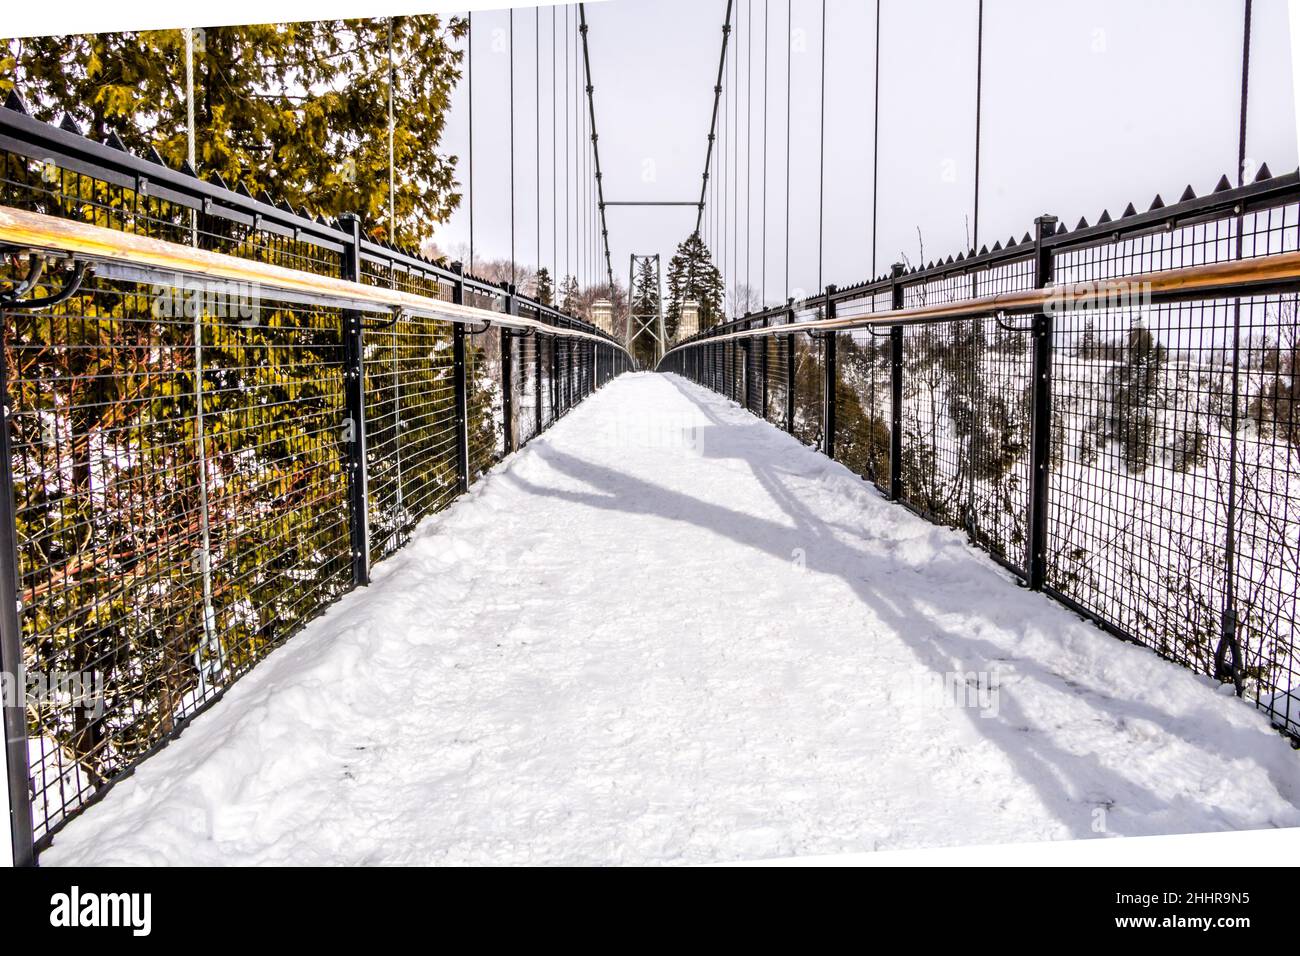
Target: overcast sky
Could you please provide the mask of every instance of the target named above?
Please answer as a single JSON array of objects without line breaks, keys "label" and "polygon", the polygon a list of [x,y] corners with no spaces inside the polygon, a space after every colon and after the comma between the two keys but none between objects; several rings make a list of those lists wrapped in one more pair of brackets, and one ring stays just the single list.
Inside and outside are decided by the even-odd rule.
[{"label": "overcast sky", "polygon": [[[1129,201],[1144,210],[1157,192],[1172,203],[1189,182],[1201,194],[1236,165],[1243,3],[1235,0],[985,0],[979,245],[1024,235],[1040,212],[1094,221],[1104,207],[1117,215]],[[824,200],[819,198],[823,0],[737,0],[726,76],[728,181],[725,275],[764,291],[768,303],[814,290],[820,284],[859,282],[873,274],[872,187],[876,5],[874,0],[826,0]],[[966,247],[974,203],[977,0],[883,0],[879,104],[879,203],[874,268],[877,275],[905,255],[915,262],[952,254]],[[586,5],[596,116],[607,200],[694,200],[699,196],[726,0],[607,0]],[[514,9],[516,257],[592,277],[594,257],[577,253],[578,227],[571,217],[566,260],[566,141],[570,178],[579,153],[580,61],[576,6]],[[475,254],[503,258],[510,252],[509,12],[503,10],[473,14]],[[1285,0],[1254,0],[1247,156],[1279,173],[1297,167],[1297,145]],[[694,208],[609,208],[613,272],[626,283],[629,253],[669,255],[696,224]],[[456,92],[443,149],[462,157],[462,183],[468,171],[467,83]],[[786,278],[786,51],[791,75],[789,283]],[[468,204],[435,237],[444,250],[468,243]],[[722,248],[721,201],[706,213],[705,235],[714,249]],[[824,211],[822,263],[818,263],[819,201]],[[765,49],[767,65],[766,151],[763,100]],[[559,92],[553,107],[552,67]]]}]

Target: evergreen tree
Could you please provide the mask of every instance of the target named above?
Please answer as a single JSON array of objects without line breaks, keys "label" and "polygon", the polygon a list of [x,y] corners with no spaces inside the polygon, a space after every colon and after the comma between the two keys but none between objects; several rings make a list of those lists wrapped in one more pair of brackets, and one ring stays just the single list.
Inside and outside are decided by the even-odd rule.
[{"label": "evergreen tree", "polygon": [[[338,312],[261,302],[246,325],[202,305],[205,468],[199,467],[192,323],[152,313],[158,294],[147,286],[94,278],[66,303],[13,319],[4,361],[17,414],[11,426],[19,448],[57,440],[67,470],[54,475],[41,457],[22,456],[13,463],[24,509],[16,527],[23,578],[61,583],[23,606],[24,662],[33,671],[102,672],[107,712],[94,720],[74,707],[42,707],[29,715],[37,734],[51,738],[90,784],[110,778],[174,729],[177,718],[259,658],[345,588],[337,528],[345,498],[338,444],[321,438],[337,428],[342,385],[334,373],[340,330]],[[387,22],[336,21],[195,31],[198,172],[329,216],[356,210],[383,239],[387,204]],[[39,119],[56,120],[65,112],[94,138],[115,131],[133,151],[154,147],[174,166],[186,158],[183,39],[178,30],[16,40],[0,45],[0,92],[16,87]],[[457,480],[453,463],[403,470],[391,467],[398,424],[372,396],[400,387],[407,402],[422,401],[421,413],[402,422],[401,442],[411,452],[447,445],[452,409],[446,369],[428,356],[451,346],[447,324],[407,317],[420,332],[367,370],[372,528],[376,549],[403,538],[424,513],[411,503],[438,500]],[[435,153],[459,54],[449,46],[464,24],[430,16],[394,20],[397,94],[404,121],[396,131],[398,241],[413,245],[425,222],[445,217],[459,200],[453,179],[456,158]],[[107,185],[66,173],[40,190],[16,175],[0,181],[0,203],[172,239],[189,235],[182,209],[161,203],[129,225]],[[497,452],[499,387],[491,378],[496,337],[469,347],[471,430],[477,471]],[[212,607],[208,616],[194,557],[199,543],[195,510],[201,474],[210,492]],[[251,240],[220,248],[250,258],[276,254]],[[54,522],[69,530],[56,540],[45,531]],[[320,268],[329,268],[330,252],[319,249]]]},{"label": "evergreen tree", "polygon": [[1107,437],[1119,444],[1122,459],[1132,473],[1142,472],[1152,463],[1158,410],[1160,405],[1162,371],[1167,358],[1166,347],[1157,342],[1148,328],[1135,326],[1130,330],[1124,355],[1112,371]]},{"label": "evergreen tree", "polygon": [[696,231],[681,243],[670,262],[667,275],[668,300],[665,312],[665,322],[668,338],[675,338],[680,320],[683,302],[694,300],[699,303],[699,322],[701,330],[717,324],[723,319],[723,281],[717,268],[713,263],[709,251]]},{"label": "evergreen tree", "polygon": [[560,289],[560,308],[568,314],[577,315],[581,308],[583,299],[581,289],[575,276],[569,275],[564,279]]},{"label": "evergreen tree", "polygon": [[[460,75],[461,52],[452,46],[466,31],[465,19],[425,15],[392,18],[395,94],[399,120],[394,131],[396,231],[388,225],[388,19],[358,19],[195,29],[194,60],[196,156],[202,178],[222,177],[233,189],[237,185],[331,218],[345,212],[359,213],[373,237],[414,246],[433,222],[446,220],[461,198],[455,178],[456,158],[437,151],[451,92]],[[187,156],[184,34],[177,30],[38,37],[12,40],[0,47],[0,97],[17,88],[37,118],[57,123],[64,113],[99,141],[115,130],[128,148],[141,154],[154,146],[169,165],[178,166]]]},{"label": "evergreen tree", "polygon": [[552,280],[548,269],[544,266],[538,269],[535,281],[535,299],[545,305],[552,305],[554,297],[554,289]]}]

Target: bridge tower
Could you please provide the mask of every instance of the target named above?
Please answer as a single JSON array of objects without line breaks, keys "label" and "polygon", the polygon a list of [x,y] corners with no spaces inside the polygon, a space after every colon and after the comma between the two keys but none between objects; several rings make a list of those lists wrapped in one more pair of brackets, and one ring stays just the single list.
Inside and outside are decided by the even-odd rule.
[{"label": "bridge tower", "polygon": [[[629,298],[629,317],[627,327],[626,350],[635,355],[633,345],[639,337],[648,336],[655,344],[655,364],[662,358],[667,346],[663,309],[663,293],[660,254],[640,255],[633,253],[630,257],[628,294]],[[652,312],[638,312],[636,290],[637,267],[639,263],[652,263],[656,293],[656,309]]]}]

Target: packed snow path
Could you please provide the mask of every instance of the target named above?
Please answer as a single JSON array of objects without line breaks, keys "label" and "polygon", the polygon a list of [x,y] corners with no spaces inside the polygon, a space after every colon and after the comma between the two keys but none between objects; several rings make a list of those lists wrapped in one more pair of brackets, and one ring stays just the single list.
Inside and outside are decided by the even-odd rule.
[{"label": "packed snow path", "polygon": [[912,847],[1300,825],[1300,760],[1253,709],[1193,674],[1105,635],[1041,596],[1026,592],[955,533],[932,526],[887,501],[850,473],[721,398],[675,377],[637,374],[613,382],[420,530],[408,548],[375,569],[375,584],[346,598],[237,684],[215,708],[59,835],[43,863],[591,863],[692,862]]}]

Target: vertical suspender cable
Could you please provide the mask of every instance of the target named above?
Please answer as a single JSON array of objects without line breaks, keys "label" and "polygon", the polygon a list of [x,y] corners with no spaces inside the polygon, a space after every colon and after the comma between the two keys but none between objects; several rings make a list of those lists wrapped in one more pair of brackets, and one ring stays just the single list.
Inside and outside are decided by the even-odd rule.
[{"label": "vertical suspender cable", "polygon": [[508,11],[508,55],[509,59],[508,70],[509,91],[508,96],[508,105],[510,132],[509,137],[509,187],[510,209],[510,286],[516,285],[516,220],[515,197],[515,117],[514,46],[514,7]]},{"label": "vertical suspender cable", "polygon": [[818,275],[817,290],[823,289],[824,210],[825,113],[826,85],[825,81],[826,69],[826,0],[822,0],[821,11],[821,36],[820,99],[819,152],[819,175],[818,179],[819,193],[818,226]]},{"label": "vertical suspender cable", "polygon": [[729,153],[732,147],[730,132],[730,118],[732,89],[724,74],[721,135],[722,141],[720,152],[721,172],[719,187],[721,192],[720,207],[720,257],[718,263],[721,275],[724,299],[723,311],[725,316],[730,300],[729,287],[731,278],[727,261],[729,232],[728,215],[729,208],[728,197]]},{"label": "vertical suspender cable", "polygon": [[791,174],[790,166],[791,154],[791,111],[792,69],[792,0],[787,0],[787,27],[785,41],[787,56],[787,98],[785,169],[785,296],[787,300],[790,295],[790,208]]},{"label": "vertical suspender cable", "polygon": [[979,244],[980,157],[982,114],[982,77],[984,2],[979,0],[978,7],[977,42],[976,112],[974,171],[974,205],[972,231],[972,249],[979,250]]},{"label": "vertical suspender cable", "polygon": [[763,0],[764,14],[763,45],[763,114],[762,210],[762,247],[761,262],[762,278],[760,283],[761,289],[761,300],[760,307],[765,308],[767,304],[766,288],[767,270],[767,225],[768,221],[767,210],[768,188],[768,115],[769,109],[768,86],[769,24],[769,0]]},{"label": "vertical suspender cable", "polygon": [[[204,414],[203,347],[203,309],[196,309],[193,321],[193,340],[195,399],[195,437],[199,492],[200,550],[198,557],[202,591],[204,643],[211,657],[206,666],[201,660],[201,651],[195,653],[195,663],[206,684],[209,675],[216,677],[224,666],[224,652],[216,633],[215,614],[212,603],[211,566],[211,542]],[[184,29],[187,126],[187,156],[190,169],[197,172],[195,117],[193,28]],[[196,249],[199,243],[197,215],[191,215],[191,243]]]},{"label": "vertical suspender cable", "polygon": [[467,178],[469,237],[468,271],[472,275],[474,271],[474,151],[473,88],[472,27],[472,11],[467,14],[466,53],[467,94],[468,108],[468,174]]},{"label": "vertical suspender cable", "polygon": [[393,24],[391,16],[387,20],[387,44],[388,72],[387,79],[388,119],[387,134],[388,144],[388,219],[389,241],[395,243],[397,239],[397,227],[395,215],[395,134],[394,111],[394,91],[395,75],[393,41]]},{"label": "vertical suspender cable", "polygon": [[[540,105],[540,84],[541,80],[540,67],[540,7],[535,7],[535,14],[535,187],[536,231],[536,275],[540,275],[543,260],[542,253],[541,188]],[[534,298],[536,298],[536,278],[534,284]]]},{"label": "vertical suspender cable", "polygon": [[565,250],[565,283],[572,274],[572,262],[570,257],[571,245],[571,215],[572,201],[571,186],[572,180],[570,162],[571,135],[570,130],[570,108],[571,102],[568,89],[570,72],[569,49],[571,8],[566,6],[566,20],[564,38],[565,89],[564,93],[565,109],[565,161],[566,165],[565,182],[565,235],[566,239]]},{"label": "vertical suspender cable", "polygon": [[[1222,613],[1220,638],[1215,653],[1215,677],[1220,680],[1232,678],[1239,696],[1243,689],[1243,661],[1237,633],[1237,617],[1235,605],[1237,482],[1237,475],[1240,381],[1241,299],[1234,300],[1232,343],[1232,361],[1228,498],[1226,506],[1225,568],[1224,603]],[[1252,0],[1245,0],[1244,13],[1236,183],[1241,187],[1245,182],[1252,6]],[[1235,258],[1240,259],[1243,253],[1243,217],[1238,214],[1235,225]],[[1229,666],[1227,659],[1229,653],[1232,659]]]},{"label": "vertical suspender cable", "polygon": [[[738,266],[739,240],[739,196],[738,191],[739,169],[739,117],[740,109],[739,70],[740,56],[733,57],[732,84],[732,92],[733,106],[731,112],[732,127],[730,152],[732,168],[730,173],[732,190],[731,201],[731,278],[733,315],[738,306],[738,290],[739,270]],[[738,6],[737,11],[737,22],[740,23],[740,10]]]},{"label": "vertical suspender cable", "polygon": [[[190,168],[197,174],[195,117],[194,58],[193,28],[187,27],[183,31],[184,40],[186,103],[187,122],[186,127],[187,157]],[[191,216],[191,244],[197,248],[197,217]]]},{"label": "vertical suspender cable", "polygon": [[557,36],[557,9],[553,5],[552,10],[551,64],[552,68],[552,118],[551,122],[552,158],[551,166],[552,174],[551,206],[552,210],[552,275],[553,297],[558,303],[558,292],[561,282],[558,266],[559,259],[558,250],[558,114],[557,77],[558,53],[556,44]]},{"label": "vertical suspender cable", "polygon": [[754,229],[750,217],[753,208],[754,188],[751,179],[753,168],[749,158],[754,154],[754,0],[745,0],[745,228],[745,285],[750,287],[745,294],[747,308],[754,290],[749,270],[750,264],[753,259],[753,241]]},{"label": "vertical suspender cable", "polygon": [[878,241],[877,234],[879,131],[880,58],[880,26],[881,22],[880,9],[880,0],[876,0],[875,59],[873,133],[873,172],[872,195],[872,221],[871,236],[872,248],[870,276],[873,280],[877,278],[877,257]]}]

